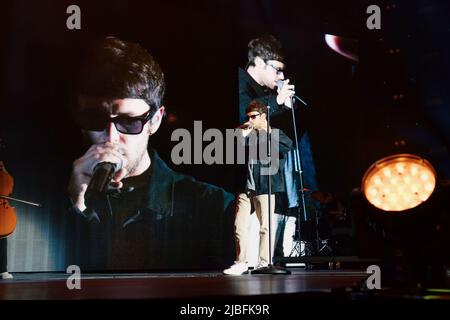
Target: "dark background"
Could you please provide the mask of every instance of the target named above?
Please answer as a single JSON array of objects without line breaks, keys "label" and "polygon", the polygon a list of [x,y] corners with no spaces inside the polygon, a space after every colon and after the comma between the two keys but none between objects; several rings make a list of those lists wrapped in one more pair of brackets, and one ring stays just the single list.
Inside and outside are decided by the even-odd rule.
[{"label": "dark background", "polygon": [[[448,91],[450,66],[448,62],[450,30],[448,5],[443,1],[377,1],[382,9],[382,29],[371,31],[365,27],[367,5],[366,1],[198,1],[191,3],[180,1],[32,1],[19,0],[3,4],[2,26],[3,36],[1,58],[1,137],[5,145],[3,158],[9,171],[15,178],[14,196],[42,203],[40,210],[17,203],[19,225],[9,244],[11,271],[58,270],[64,269],[61,239],[65,236],[66,187],[72,161],[83,153],[80,135],[71,118],[70,109],[74,103],[74,84],[82,53],[95,41],[109,35],[137,42],[150,51],[166,75],[167,89],[165,103],[168,117],[151,143],[172,168],[233,191],[233,167],[224,165],[171,165],[170,152],[174,144],[169,138],[175,128],[193,129],[193,120],[203,120],[203,128],[232,128],[238,125],[237,67],[246,65],[246,45],[250,39],[270,32],[279,38],[285,47],[288,67],[287,77],[294,80],[298,94],[310,104],[307,109],[301,107],[300,130],[308,132],[311,142],[309,146],[320,190],[349,195],[352,188],[359,187],[364,171],[375,161],[392,153],[409,152],[425,157],[435,166],[440,182],[450,178],[449,143],[450,135],[449,96]],[[344,58],[327,47],[324,40],[326,32],[359,40],[359,64]],[[78,31],[66,29],[66,8],[72,4],[80,5],[82,29]]]}]

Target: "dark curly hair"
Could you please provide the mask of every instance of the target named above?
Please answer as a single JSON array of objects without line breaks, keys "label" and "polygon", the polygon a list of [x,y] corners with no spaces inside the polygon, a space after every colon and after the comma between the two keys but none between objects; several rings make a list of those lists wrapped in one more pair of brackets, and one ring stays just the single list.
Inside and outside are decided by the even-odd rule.
[{"label": "dark curly hair", "polygon": [[262,37],[251,40],[248,44],[248,65],[254,65],[254,58],[259,57],[265,61],[270,60],[274,60],[284,62],[284,55],[281,44],[273,35],[262,36]]},{"label": "dark curly hair", "polygon": [[121,40],[115,37],[108,37],[104,39],[90,51],[82,69],[79,80],[79,87],[78,94],[83,95],[116,99],[132,98],[143,99],[150,107],[150,111],[155,112],[163,104],[163,100],[165,89],[164,75],[159,65],[149,53],[138,44]]}]

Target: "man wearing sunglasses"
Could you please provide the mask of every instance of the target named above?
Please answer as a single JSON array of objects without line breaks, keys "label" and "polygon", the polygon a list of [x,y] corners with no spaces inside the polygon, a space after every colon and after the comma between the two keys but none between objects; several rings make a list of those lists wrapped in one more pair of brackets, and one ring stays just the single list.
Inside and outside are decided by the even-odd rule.
[{"label": "man wearing sunglasses", "polygon": [[[248,61],[246,69],[239,69],[239,111],[240,123],[244,123],[246,114],[245,111],[247,107],[252,100],[257,99],[266,105],[270,105],[271,109],[271,116],[276,115],[284,111],[288,110],[290,97],[295,94],[294,85],[289,84],[289,79],[285,79],[284,70],[285,72],[284,56],[280,42],[274,36],[264,36],[250,41],[248,45]],[[283,88],[277,88],[277,81],[283,81]]]},{"label": "man wearing sunglasses", "polygon": [[[267,140],[267,107],[258,100],[253,100],[246,109],[248,121],[241,126],[246,146],[250,146],[246,152],[248,156],[246,166],[239,166],[240,171],[237,177],[237,191],[235,215],[234,232],[236,253],[235,262],[232,266],[225,270],[223,274],[232,275],[241,275],[248,271],[249,253],[248,247],[254,240],[249,238],[251,212],[255,211],[259,224],[259,256],[255,269],[263,268],[271,262],[269,252],[269,214],[274,214],[276,201],[275,194],[285,192],[285,185],[282,170],[270,173],[271,189],[271,212],[269,213],[268,202],[268,172],[262,171],[268,168],[267,157],[264,153]],[[279,168],[283,167],[285,160],[285,156],[292,148],[292,141],[283,131],[270,127],[268,132],[271,136],[271,168],[274,164]],[[264,151],[251,152],[251,146],[256,146]],[[275,129],[277,134],[272,134]],[[276,238],[272,237],[273,243]]]},{"label": "man wearing sunglasses", "polygon": [[[239,119],[242,124],[246,119],[246,109],[251,101],[257,100],[265,105],[270,107],[271,124],[283,130],[289,135],[292,131],[292,127],[290,117],[291,106],[290,99],[295,93],[295,88],[285,76],[286,65],[281,43],[273,35],[269,35],[253,39],[248,44],[248,50],[247,54],[248,60],[245,70],[239,67]],[[295,208],[298,204],[297,188],[293,173],[293,151],[286,156],[285,166],[281,168],[285,179],[286,187],[286,192],[278,194],[276,212],[281,214],[275,216],[279,222],[279,230],[285,230],[278,239],[276,254],[285,256],[291,253],[292,240],[295,230],[295,218],[292,213],[287,214],[290,208]],[[282,81],[284,85],[279,88],[277,82]]]},{"label": "man wearing sunglasses", "polygon": [[[154,150],[148,147],[150,137],[159,129],[164,113],[163,100],[165,85],[163,72],[158,64],[149,53],[137,44],[127,42],[108,36],[89,55],[81,73],[76,121],[89,144],[87,151],[74,162],[68,189],[73,206],[73,234],[69,237],[74,246],[68,256],[68,264],[77,264],[91,270],[132,270],[200,268],[215,268],[232,259],[232,252],[227,252],[227,246],[232,238],[226,234],[232,225],[233,196],[221,189],[204,183],[197,182],[193,178],[176,173],[167,166]],[[85,194],[95,168],[99,163],[112,163],[116,168],[105,195],[91,205],[86,203]]]}]

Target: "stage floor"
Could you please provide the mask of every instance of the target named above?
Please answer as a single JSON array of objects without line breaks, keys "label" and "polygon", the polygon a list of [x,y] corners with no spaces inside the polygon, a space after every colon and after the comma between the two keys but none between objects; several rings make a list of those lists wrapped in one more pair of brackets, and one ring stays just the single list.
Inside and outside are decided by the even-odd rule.
[{"label": "stage floor", "polygon": [[218,272],[170,273],[86,274],[81,275],[81,290],[68,290],[66,282],[70,274],[58,273],[13,273],[15,279],[9,280],[0,280],[0,299],[174,299],[235,296],[252,296],[290,294],[318,292],[326,293],[339,288],[353,287],[368,276],[365,272],[356,270],[342,271],[316,271],[297,269],[291,269],[292,275],[256,275],[226,276]]},{"label": "stage floor", "polygon": [[[363,270],[310,270],[295,268],[291,268],[292,275],[256,275],[226,276],[219,272],[167,273],[121,273],[81,274],[81,289],[68,290],[67,283],[69,274],[61,273],[13,273],[15,279],[9,280],[0,280],[0,299],[13,300],[82,300],[105,299],[138,299],[187,301],[195,299],[200,301],[204,299],[211,300],[262,298],[269,299],[297,300],[301,298],[311,299],[346,300],[371,299],[374,295],[365,286],[365,281],[369,275]],[[422,298],[416,295],[400,293],[391,297],[398,298]],[[384,290],[374,290],[379,292]]]}]

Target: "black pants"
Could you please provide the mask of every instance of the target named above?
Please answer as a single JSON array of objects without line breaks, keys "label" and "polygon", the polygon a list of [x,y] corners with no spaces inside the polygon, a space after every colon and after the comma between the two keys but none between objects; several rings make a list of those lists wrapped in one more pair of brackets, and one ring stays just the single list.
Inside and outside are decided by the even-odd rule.
[{"label": "black pants", "polygon": [[7,240],[5,237],[4,239],[0,239],[0,273],[8,271],[7,270]]}]

